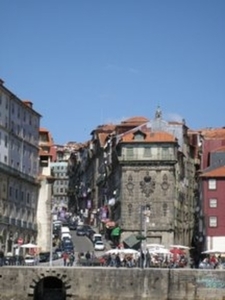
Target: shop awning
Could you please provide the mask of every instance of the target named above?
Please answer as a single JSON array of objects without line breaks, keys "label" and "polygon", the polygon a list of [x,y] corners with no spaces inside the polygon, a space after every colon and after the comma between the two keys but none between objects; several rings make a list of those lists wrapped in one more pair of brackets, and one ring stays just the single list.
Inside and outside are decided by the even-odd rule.
[{"label": "shop awning", "polygon": [[126,248],[131,248],[138,249],[140,245],[140,239],[139,241],[136,237],[136,235],[132,234],[123,241],[125,249]]},{"label": "shop awning", "polygon": [[111,235],[112,236],[119,236],[121,232],[121,228],[120,227],[116,227],[112,230]]}]

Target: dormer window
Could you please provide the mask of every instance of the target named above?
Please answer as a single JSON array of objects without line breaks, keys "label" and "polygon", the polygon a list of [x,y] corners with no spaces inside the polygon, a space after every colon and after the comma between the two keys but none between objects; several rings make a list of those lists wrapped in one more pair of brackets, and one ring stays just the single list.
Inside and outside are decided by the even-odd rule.
[{"label": "dormer window", "polygon": [[145,134],[140,131],[139,131],[135,133],[134,134],[134,140],[137,141],[141,141],[145,139]]}]

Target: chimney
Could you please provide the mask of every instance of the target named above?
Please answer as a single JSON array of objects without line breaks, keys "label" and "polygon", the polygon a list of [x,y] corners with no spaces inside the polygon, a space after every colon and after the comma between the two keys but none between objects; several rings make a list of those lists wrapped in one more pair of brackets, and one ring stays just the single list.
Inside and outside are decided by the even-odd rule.
[{"label": "chimney", "polygon": [[30,101],[26,101],[28,100],[22,102],[24,103],[24,104],[31,108],[33,108],[33,103]]},{"label": "chimney", "polygon": [[4,83],[4,82],[0,77],[0,85],[3,85]]}]

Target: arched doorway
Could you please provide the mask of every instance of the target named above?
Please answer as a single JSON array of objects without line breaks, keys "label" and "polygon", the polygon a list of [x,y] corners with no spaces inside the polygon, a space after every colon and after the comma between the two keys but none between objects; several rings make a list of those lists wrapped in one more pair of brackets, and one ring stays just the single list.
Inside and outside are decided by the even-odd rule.
[{"label": "arched doorway", "polygon": [[66,300],[66,292],[64,284],[61,280],[55,277],[51,276],[47,277],[46,277],[40,280],[37,284],[34,291],[34,300]]}]

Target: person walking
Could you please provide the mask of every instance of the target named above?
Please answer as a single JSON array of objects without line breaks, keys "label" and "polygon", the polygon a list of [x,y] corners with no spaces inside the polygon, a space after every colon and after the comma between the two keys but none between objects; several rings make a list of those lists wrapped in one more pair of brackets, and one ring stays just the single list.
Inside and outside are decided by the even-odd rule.
[{"label": "person walking", "polygon": [[0,252],[0,267],[4,265],[4,253],[1,249]]},{"label": "person walking", "polygon": [[63,256],[63,262],[64,266],[67,266],[67,264],[69,256],[67,252],[64,252],[62,258]]},{"label": "person walking", "polygon": [[75,257],[73,253],[70,253],[69,257],[70,265],[71,266],[73,266],[75,259]]},{"label": "person walking", "polygon": [[90,265],[91,255],[89,251],[87,251],[85,255],[85,257],[87,261],[87,265],[89,266]]}]

